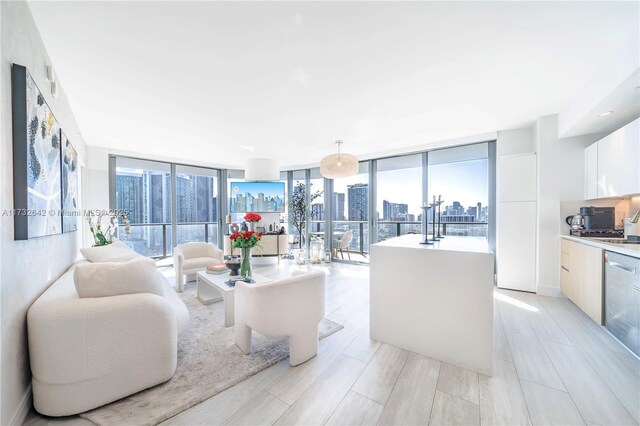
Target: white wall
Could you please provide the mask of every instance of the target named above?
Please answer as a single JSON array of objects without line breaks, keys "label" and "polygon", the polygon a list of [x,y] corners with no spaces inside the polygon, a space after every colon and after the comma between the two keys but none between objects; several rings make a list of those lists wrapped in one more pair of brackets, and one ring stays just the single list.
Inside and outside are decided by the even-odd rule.
[{"label": "white wall", "polygon": [[[1,347],[1,395],[0,424],[8,424],[22,421],[22,417],[30,407],[30,374],[26,328],[26,312],[35,299],[59,276],[67,269],[77,256],[81,232],[76,232],[24,241],[13,241],[13,219],[8,216],[0,216],[1,326],[2,330]],[[42,91],[45,98],[65,132],[78,152],[80,164],[84,166],[85,152],[85,143],[81,136],[59,80],[57,99],[52,98],[45,75],[46,65],[51,63],[26,3],[20,2],[0,2],[0,141],[0,211],[13,209],[11,97],[11,62],[26,66]],[[78,223],[81,228],[85,223]]]},{"label": "white wall", "polygon": [[539,294],[560,296],[560,246],[559,237],[562,232],[563,219],[561,206],[561,202],[584,200],[584,148],[603,137],[603,134],[589,135],[560,139],[558,137],[558,115],[550,115],[538,119],[534,132],[538,159],[538,221],[537,262],[538,277],[537,290]]},{"label": "white wall", "polygon": [[[87,146],[87,166],[84,171],[83,180],[84,208],[91,210],[105,210],[109,209],[109,190],[108,167],[108,150],[104,148],[98,147]],[[89,230],[86,226],[83,235],[84,245],[88,246],[93,243]]]}]

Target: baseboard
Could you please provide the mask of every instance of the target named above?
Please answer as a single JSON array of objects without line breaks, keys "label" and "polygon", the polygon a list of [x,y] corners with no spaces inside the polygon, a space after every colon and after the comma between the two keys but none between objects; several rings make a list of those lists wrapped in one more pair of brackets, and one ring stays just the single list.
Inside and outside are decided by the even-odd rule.
[{"label": "baseboard", "polygon": [[566,298],[562,293],[559,287],[554,287],[537,285],[537,294],[543,296],[547,296],[559,298]]},{"label": "baseboard", "polygon": [[10,421],[10,425],[23,425],[31,409],[32,405],[32,386],[30,382],[29,385],[23,396],[21,401],[18,407],[14,413]]}]

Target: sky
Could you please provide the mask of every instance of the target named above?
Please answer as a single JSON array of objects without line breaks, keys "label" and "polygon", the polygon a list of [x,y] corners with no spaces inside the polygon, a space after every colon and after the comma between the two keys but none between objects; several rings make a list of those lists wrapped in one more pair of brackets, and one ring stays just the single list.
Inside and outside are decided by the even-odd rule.
[{"label": "sky", "polygon": [[[444,206],[451,205],[454,201],[458,201],[466,208],[481,202],[483,206],[487,205],[488,199],[488,190],[487,159],[482,159],[429,166],[429,202],[434,195],[442,195]],[[377,209],[381,217],[383,213],[382,205],[385,200],[395,203],[408,204],[410,213],[417,216],[421,213],[422,197],[421,186],[422,172],[419,167],[386,171],[378,173],[377,182],[378,191],[377,196]],[[334,181],[334,191],[347,194],[347,186],[356,183],[368,183],[367,175],[361,174],[354,176]],[[345,207],[349,202],[345,200]]]}]

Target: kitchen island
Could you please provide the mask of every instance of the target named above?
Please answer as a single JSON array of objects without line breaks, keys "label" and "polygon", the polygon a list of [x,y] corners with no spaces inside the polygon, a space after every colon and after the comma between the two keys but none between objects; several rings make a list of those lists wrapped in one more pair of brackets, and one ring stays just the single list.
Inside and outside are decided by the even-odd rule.
[{"label": "kitchen island", "polygon": [[423,235],[406,235],[371,245],[370,254],[370,338],[487,375],[492,374],[493,313],[494,255],[485,238],[448,236],[433,245],[420,245]]}]

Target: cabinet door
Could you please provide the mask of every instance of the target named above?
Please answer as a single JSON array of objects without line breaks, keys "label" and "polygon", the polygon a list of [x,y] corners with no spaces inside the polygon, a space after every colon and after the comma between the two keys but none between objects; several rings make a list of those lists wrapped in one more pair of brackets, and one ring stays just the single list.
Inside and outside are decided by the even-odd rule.
[{"label": "cabinet door", "polygon": [[499,206],[499,212],[497,231],[498,262],[497,271],[497,287],[532,292],[536,292],[535,277],[536,225],[536,202],[501,202]]},{"label": "cabinet door", "polygon": [[635,194],[640,192],[640,169],[637,165],[640,161],[640,118],[604,138],[598,142],[598,198]]},{"label": "cabinet door", "polygon": [[616,185],[619,163],[619,157],[618,152],[619,148],[611,134],[599,141],[597,145],[598,155],[597,169],[598,171],[598,190],[597,192],[598,198],[608,197],[616,195]]},{"label": "cabinet door", "polygon": [[603,325],[603,251],[597,248],[580,244],[580,266],[581,276],[580,283],[581,293],[580,302],[578,306],[599,325]]},{"label": "cabinet door", "polygon": [[598,198],[598,142],[597,142],[584,149],[585,161],[585,199],[588,200]]},{"label": "cabinet door", "polygon": [[561,291],[567,298],[571,299],[571,287],[570,264],[570,247],[571,241],[561,239],[561,262],[560,281],[560,285]]},{"label": "cabinet door", "polygon": [[583,244],[582,244],[571,241],[569,243],[569,294],[566,296],[578,306],[581,306],[582,302],[582,284],[581,286],[582,278],[582,250]]},{"label": "cabinet door", "polygon": [[621,133],[617,136],[620,140],[620,162],[618,166],[618,185],[620,189],[620,195],[627,195],[640,193],[640,119],[636,119],[635,121],[627,125],[613,134]]}]

